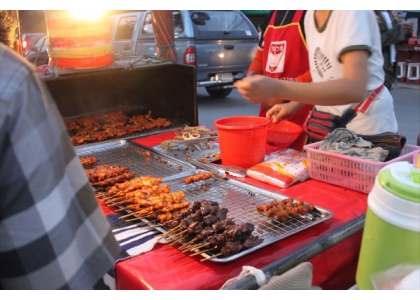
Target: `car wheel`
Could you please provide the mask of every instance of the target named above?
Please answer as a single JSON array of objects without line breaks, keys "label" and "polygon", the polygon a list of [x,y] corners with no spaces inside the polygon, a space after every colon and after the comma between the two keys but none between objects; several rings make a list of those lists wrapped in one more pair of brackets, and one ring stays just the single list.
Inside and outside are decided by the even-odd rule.
[{"label": "car wheel", "polygon": [[232,92],[232,88],[223,88],[220,86],[213,86],[211,87],[206,87],[206,90],[209,95],[214,98],[224,98],[226,97]]}]

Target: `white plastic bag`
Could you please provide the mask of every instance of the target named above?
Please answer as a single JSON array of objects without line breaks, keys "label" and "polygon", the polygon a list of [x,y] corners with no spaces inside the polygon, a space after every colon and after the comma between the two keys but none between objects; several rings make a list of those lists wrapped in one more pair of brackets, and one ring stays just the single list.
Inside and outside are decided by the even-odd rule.
[{"label": "white plastic bag", "polygon": [[237,276],[227,280],[223,285],[221,288],[222,289],[246,277],[251,276],[255,276],[257,283],[260,287],[267,283],[267,279],[263,271],[259,269],[249,266],[243,266],[241,273]]},{"label": "white plastic bag", "polygon": [[372,284],[375,290],[420,290],[420,265],[415,265],[404,263],[406,264],[400,264],[390,269],[372,275],[371,278]]}]

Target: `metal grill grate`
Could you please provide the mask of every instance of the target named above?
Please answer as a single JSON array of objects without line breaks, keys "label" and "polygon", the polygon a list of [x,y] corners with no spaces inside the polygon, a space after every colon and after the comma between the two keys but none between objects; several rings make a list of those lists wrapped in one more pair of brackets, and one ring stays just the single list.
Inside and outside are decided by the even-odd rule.
[{"label": "metal grill grate", "polygon": [[125,140],[118,140],[98,145],[81,147],[76,149],[76,152],[79,157],[84,156],[94,156],[98,161],[97,165],[100,164],[121,165],[126,167],[131,171],[136,173],[136,177],[149,175],[155,177],[162,177],[165,181],[180,177],[195,172],[196,168],[193,166],[182,161],[163,156],[153,150],[148,148],[140,147],[133,143]]},{"label": "metal grill grate", "polygon": [[[297,217],[283,223],[269,219],[264,215],[258,213],[256,209],[258,205],[271,202],[273,200],[282,200],[290,197],[258,188],[232,179],[215,177],[202,181],[186,184],[182,180],[188,176],[184,176],[177,179],[165,182],[171,186],[171,192],[184,191],[185,195],[184,201],[195,202],[193,201],[209,200],[218,202],[221,207],[228,209],[228,218],[234,218],[235,223],[240,224],[249,222],[256,226],[252,234],[264,239],[262,243],[249,249],[230,256],[219,258],[211,258],[213,253],[202,253],[201,255],[206,259],[217,262],[226,262],[231,261],[265,246],[310,227],[330,219],[334,215],[329,211],[316,206],[316,212]],[[166,233],[169,228],[157,227],[161,232]],[[201,170],[196,170],[195,173],[204,172]],[[150,222],[146,219],[140,219],[145,222]]]}]

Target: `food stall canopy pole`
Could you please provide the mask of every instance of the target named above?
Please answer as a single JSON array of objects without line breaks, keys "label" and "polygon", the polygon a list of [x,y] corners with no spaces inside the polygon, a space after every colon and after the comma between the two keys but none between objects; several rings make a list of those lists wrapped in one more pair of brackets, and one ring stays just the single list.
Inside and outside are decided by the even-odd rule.
[{"label": "food stall canopy pole", "polygon": [[158,57],[170,60],[174,62],[178,62],[178,58],[175,47],[174,40],[174,29],[171,10],[152,10],[151,12],[152,16],[153,28],[155,36],[155,40],[157,48]]}]

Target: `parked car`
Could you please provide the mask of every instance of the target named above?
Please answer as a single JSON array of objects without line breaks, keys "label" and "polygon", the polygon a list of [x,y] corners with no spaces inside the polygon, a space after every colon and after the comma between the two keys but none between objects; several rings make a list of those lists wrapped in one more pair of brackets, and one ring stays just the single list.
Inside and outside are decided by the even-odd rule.
[{"label": "parked car", "polygon": [[[176,10],[172,11],[174,27],[175,46],[179,63],[195,66],[197,87],[205,87],[211,97],[227,97],[231,92],[233,87],[232,82],[243,78],[255,55],[258,45],[258,32],[250,20],[241,12],[237,10]],[[115,60],[144,56],[157,57],[156,46],[152,21],[151,11],[135,11],[111,16],[111,32],[114,49]]]},{"label": "parked car", "polygon": [[36,66],[47,64],[48,64],[49,59],[48,48],[48,39],[46,34],[45,33],[40,36],[38,36],[36,40],[30,42],[32,43],[29,47],[27,46],[25,51],[24,52],[24,56],[28,61],[32,63]]},{"label": "parked car", "polygon": [[45,35],[47,33],[38,32],[36,33],[23,33],[22,36],[22,46],[23,54],[25,54],[28,50],[29,52],[35,43],[40,37]]}]

